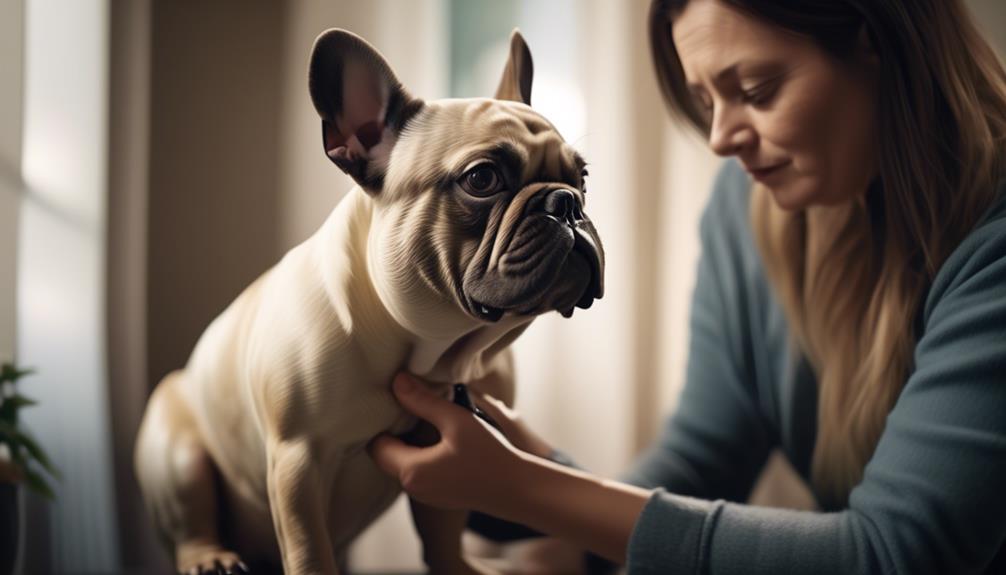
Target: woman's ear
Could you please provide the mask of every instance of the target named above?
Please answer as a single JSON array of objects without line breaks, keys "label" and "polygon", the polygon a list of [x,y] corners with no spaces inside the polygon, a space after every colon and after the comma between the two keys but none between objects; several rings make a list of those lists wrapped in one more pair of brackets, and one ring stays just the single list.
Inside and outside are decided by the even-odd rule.
[{"label": "woman's ear", "polygon": [[381,190],[391,152],[406,121],[422,107],[422,101],[411,97],[397,79],[386,61],[379,52],[363,39],[345,30],[331,29],[321,34],[315,41],[309,67],[309,90],[314,105],[321,118],[324,150],[329,159],[350,176],[368,193],[375,194]]}]

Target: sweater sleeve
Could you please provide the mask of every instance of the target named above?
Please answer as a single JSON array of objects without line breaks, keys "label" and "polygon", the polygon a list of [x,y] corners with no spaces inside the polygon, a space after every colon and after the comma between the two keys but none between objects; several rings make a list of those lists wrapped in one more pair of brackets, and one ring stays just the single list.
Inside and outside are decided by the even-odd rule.
[{"label": "sweater sleeve", "polygon": [[741,502],[746,499],[776,440],[760,410],[752,367],[748,305],[751,296],[740,276],[751,264],[748,252],[733,248],[745,231],[737,222],[738,213],[745,213],[749,183],[745,173],[734,162],[727,162],[717,175],[710,200],[700,223],[701,252],[690,314],[690,340],[684,387],[674,414],[667,419],[659,439],[642,454],[622,479],[642,487],[661,487],[673,493],[711,499],[719,498]]},{"label": "sweater sleeve", "polygon": [[1001,548],[1006,540],[1006,498],[1002,490],[1006,476],[1006,217],[999,217],[972,232],[948,260],[934,282],[923,309],[923,331],[914,351],[915,367],[886,421],[884,432],[858,486],[851,492],[848,509],[833,514],[758,508],[728,502],[693,499],[657,489],[637,521],[628,549],[629,573],[708,573],[713,574],[826,573],[981,573],[993,571],[989,563],[1002,560]]}]

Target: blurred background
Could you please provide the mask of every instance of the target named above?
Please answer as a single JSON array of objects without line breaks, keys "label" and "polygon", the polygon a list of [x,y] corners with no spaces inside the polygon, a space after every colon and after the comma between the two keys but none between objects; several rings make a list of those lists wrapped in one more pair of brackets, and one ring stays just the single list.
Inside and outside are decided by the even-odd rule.
[{"label": "blurred background", "polygon": [[[23,573],[156,573],[169,571],[132,477],[132,443],[147,395],[160,376],[183,365],[201,331],[247,284],[315,230],[352,184],[321,151],[318,120],[308,97],[305,69],[312,41],[329,26],[351,29],[381,50],[410,92],[425,98],[492,96],[505,59],[509,32],[518,26],[525,35],[535,60],[533,103],[590,162],[590,213],[606,245],[606,297],[567,321],[556,314],[540,318],[516,344],[519,410],[542,435],[596,473],[615,476],[654,435],[680,389],[685,359],[687,314],[697,253],[697,222],[718,163],[699,139],[669,121],[653,79],[645,32],[647,0],[328,0],[3,0],[0,4],[0,358],[38,369],[20,388],[40,404],[24,411],[24,421],[63,472],[53,502],[25,494]],[[420,567],[420,551],[402,500],[353,547],[354,572],[408,571]],[[804,506],[810,502],[777,462],[754,496],[759,502]],[[968,0],[978,20],[1002,55],[1006,50],[1006,4],[1000,0]]]}]

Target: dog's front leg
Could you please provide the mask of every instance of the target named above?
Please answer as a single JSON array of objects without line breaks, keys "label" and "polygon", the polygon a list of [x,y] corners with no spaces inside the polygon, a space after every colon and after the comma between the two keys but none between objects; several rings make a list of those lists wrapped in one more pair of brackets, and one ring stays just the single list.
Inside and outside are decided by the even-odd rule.
[{"label": "dog's front leg", "polygon": [[461,546],[461,536],[466,524],[468,512],[461,510],[446,510],[432,507],[409,498],[414,523],[422,541],[424,561],[433,575],[491,575],[495,572],[464,557]]},{"label": "dog's front leg", "polygon": [[326,512],[329,502],[331,483],[330,479],[333,463],[322,457],[322,451],[306,438],[277,441],[268,451],[268,482],[270,506],[283,561],[285,575],[333,575],[338,573],[334,554],[329,536]]}]

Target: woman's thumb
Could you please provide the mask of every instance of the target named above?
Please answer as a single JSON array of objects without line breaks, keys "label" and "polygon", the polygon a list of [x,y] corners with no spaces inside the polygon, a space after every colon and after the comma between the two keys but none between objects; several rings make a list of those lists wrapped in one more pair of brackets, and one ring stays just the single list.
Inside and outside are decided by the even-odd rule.
[{"label": "woman's thumb", "polygon": [[400,477],[404,469],[409,465],[419,452],[418,448],[407,445],[402,441],[387,434],[381,434],[372,440],[368,446],[368,451],[379,468],[388,475],[394,477]]},{"label": "woman's thumb", "polygon": [[454,406],[444,399],[434,394],[424,385],[407,373],[398,373],[393,382],[392,388],[396,398],[403,407],[414,415],[429,422],[439,429],[449,422],[449,417]]}]

